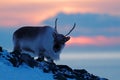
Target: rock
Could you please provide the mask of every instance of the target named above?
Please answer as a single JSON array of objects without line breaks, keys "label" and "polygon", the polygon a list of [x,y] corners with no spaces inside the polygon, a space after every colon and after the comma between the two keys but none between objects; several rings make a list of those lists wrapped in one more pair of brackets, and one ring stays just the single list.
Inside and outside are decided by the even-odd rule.
[{"label": "rock", "polygon": [[82,74],[84,74],[88,73],[86,70],[82,69],[74,69],[73,71],[75,75],[82,77]]},{"label": "rock", "polygon": [[55,80],[67,80],[67,79],[63,74],[59,73],[57,74],[55,74],[54,77]]},{"label": "rock", "polygon": [[38,65],[37,61],[33,60],[35,59],[30,56],[31,55],[25,54],[21,54],[20,59],[29,66],[33,68],[36,66],[38,66]]},{"label": "rock", "polygon": [[1,46],[0,48],[0,52],[2,52],[3,51]]},{"label": "rock", "polygon": [[74,77],[73,71],[72,68],[68,67],[70,66],[64,65],[57,65],[58,69],[57,73],[58,72],[59,72],[63,74],[66,78],[70,78],[73,79]]},{"label": "rock", "polygon": [[40,62],[39,63],[38,67],[43,69],[43,72],[47,73],[52,72],[54,75],[57,69],[57,67],[55,63],[51,63],[46,61],[42,61]]},{"label": "rock", "polygon": [[69,66],[65,65],[57,65],[57,67],[61,70],[65,70],[72,71],[72,70]]},{"label": "rock", "polygon": [[[12,52],[7,55],[5,55],[6,57],[5,58],[9,61],[10,61],[13,66],[15,67],[19,67],[20,64],[21,66],[22,60],[20,58],[20,53],[16,51],[15,51],[13,52]],[[3,53],[3,55],[4,55],[4,54]]]},{"label": "rock", "polygon": [[33,67],[37,66],[38,62],[37,64],[37,60],[36,62],[31,56],[27,54],[22,54],[24,53],[21,54],[20,52],[16,51],[10,53],[11,56],[8,55],[8,61],[10,61],[13,65],[14,67],[18,67],[23,63],[24,63],[33,68]]}]

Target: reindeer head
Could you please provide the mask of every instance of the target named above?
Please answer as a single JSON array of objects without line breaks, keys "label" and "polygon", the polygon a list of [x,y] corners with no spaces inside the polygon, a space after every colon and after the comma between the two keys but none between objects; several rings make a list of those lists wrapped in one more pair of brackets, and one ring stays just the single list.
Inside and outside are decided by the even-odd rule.
[{"label": "reindeer head", "polygon": [[70,41],[70,36],[68,36],[73,30],[75,28],[76,24],[75,22],[74,25],[70,31],[65,35],[61,34],[58,33],[57,28],[57,18],[55,21],[55,27],[54,40],[54,48],[55,52],[60,51],[61,51],[61,48],[65,46],[64,45],[69,39]]}]

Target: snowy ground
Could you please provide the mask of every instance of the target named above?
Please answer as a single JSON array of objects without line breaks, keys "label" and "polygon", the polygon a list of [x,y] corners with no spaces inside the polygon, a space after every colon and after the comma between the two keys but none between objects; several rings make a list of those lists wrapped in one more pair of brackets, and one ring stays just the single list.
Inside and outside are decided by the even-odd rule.
[{"label": "snowy ground", "polygon": [[9,66],[2,62],[0,62],[0,69],[1,67],[0,74],[0,80],[53,80],[53,78],[52,74],[48,73],[43,73],[43,71],[37,68],[34,68],[34,69],[24,65],[20,67],[16,68],[11,66]]},{"label": "snowy ground", "polygon": [[17,68],[10,66],[7,65],[2,62],[0,62],[0,69],[1,67],[0,74],[0,80],[53,80],[53,78],[52,74],[48,73],[43,73],[43,71],[37,68],[34,68],[34,69],[24,65],[24,66],[19,67]]},{"label": "snowy ground", "polygon": [[[18,67],[14,67],[6,60],[2,58],[0,58],[0,80],[53,80],[53,77],[51,73],[44,73],[41,69],[37,68],[32,68],[26,65],[24,65],[24,64]],[[4,54],[7,54],[7,51],[4,51]]]}]

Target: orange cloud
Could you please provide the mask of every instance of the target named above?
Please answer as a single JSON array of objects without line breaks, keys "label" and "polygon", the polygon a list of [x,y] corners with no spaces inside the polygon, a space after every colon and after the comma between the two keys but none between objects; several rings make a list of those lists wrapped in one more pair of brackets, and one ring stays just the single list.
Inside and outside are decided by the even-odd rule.
[{"label": "orange cloud", "polygon": [[120,15],[120,4],[119,6],[120,1],[116,0],[112,1],[113,0],[96,0],[98,1],[92,0],[56,0],[47,0],[43,1],[39,0],[40,1],[36,0],[2,0],[0,3],[0,26],[8,26],[9,24],[18,25],[25,25],[23,24],[35,25],[39,24],[39,23],[48,18],[56,15],[57,13],[62,12],[69,14],[72,13],[92,13],[105,14],[116,15]]},{"label": "orange cloud", "polygon": [[109,37],[101,36],[89,37],[85,36],[81,36],[79,37],[71,37],[70,41],[68,41],[67,45],[73,45],[86,46],[90,45],[99,46],[107,46],[112,45],[110,46],[115,45],[120,45],[120,37]]}]

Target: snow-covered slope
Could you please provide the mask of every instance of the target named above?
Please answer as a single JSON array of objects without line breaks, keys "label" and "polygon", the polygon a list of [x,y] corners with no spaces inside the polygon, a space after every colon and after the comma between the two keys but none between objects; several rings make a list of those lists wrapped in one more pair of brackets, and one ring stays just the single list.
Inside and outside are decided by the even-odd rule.
[{"label": "snow-covered slope", "polygon": [[11,63],[7,60],[6,61],[5,57],[3,57],[2,54],[5,56],[9,53],[5,50],[2,52],[0,52],[1,55],[0,60],[0,80],[54,80],[52,74],[53,73],[45,73],[41,70],[43,69],[36,68],[38,67],[32,68],[30,67],[25,64],[20,65],[22,66],[17,67],[13,67]]},{"label": "snow-covered slope", "polygon": [[15,67],[9,66],[5,64],[2,62],[0,62],[0,80],[54,80],[51,73],[47,74],[49,73],[43,73],[42,70],[41,70],[37,68],[31,68],[27,66],[24,66],[26,65],[17,68]]},{"label": "snow-covered slope", "polygon": [[109,79],[101,78],[99,77],[89,73],[86,70],[82,69],[73,69],[66,65],[57,65],[54,63],[50,63],[46,61],[37,61],[32,58],[24,56],[25,59],[26,57],[28,61],[31,61],[29,62],[24,62],[26,61],[22,60],[24,58],[21,58],[21,57],[17,55],[17,56],[12,53],[7,52],[7,50],[2,50],[2,48],[0,48],[0,80],[107,80]]}]

